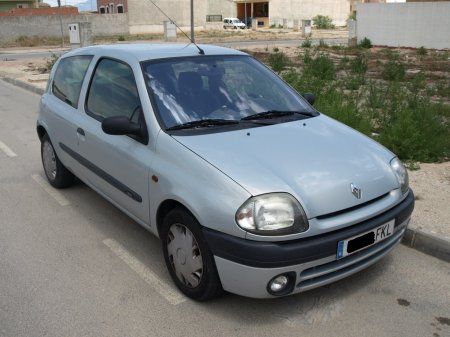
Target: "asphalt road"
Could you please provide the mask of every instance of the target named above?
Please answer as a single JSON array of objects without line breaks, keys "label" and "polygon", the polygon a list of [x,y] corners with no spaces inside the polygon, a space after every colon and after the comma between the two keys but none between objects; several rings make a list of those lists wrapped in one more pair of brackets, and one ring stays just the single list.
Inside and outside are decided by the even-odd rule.
[{"label": "asphalt road", "polygon": [[81,183],[67,190],[55,191],[44,180],[40,161],[39,142],[35,133],[35,122],[39,96],[0,81],[0,337],[28,336],[128,336],[329,336],[450,336],[450,264],[402,246],[397,247],[391,254],[369,269],[332,285],[295,296],[271,300],[255,300],[227,294],[220,299],[206,303],[197,303],[186,299],[173,289],[164,265],[159,241],[149,233]]},{"label": "asphalt road", "polygon": [[[240,41],[221,42],[217,43],[211,43],[213,44],[230,48],[241,48],[273,46],[300,46],[304,40],[292,39],[286,40],[262,40]],[[48,51],[42,50],[44,51],[22,52],[0,52],[0,60],[13,60],[22,59],[45,58],[49,57],[53,54],[60,55],[67,51]],[[348,43],[348,39],[336,39],[323,39],[327,44],[332,45],[339,45]],[[320,39],[311,39],[311,43],[314,45],[319,44]],[[136,43],[147,43],[142,41],[136,41]]]}]

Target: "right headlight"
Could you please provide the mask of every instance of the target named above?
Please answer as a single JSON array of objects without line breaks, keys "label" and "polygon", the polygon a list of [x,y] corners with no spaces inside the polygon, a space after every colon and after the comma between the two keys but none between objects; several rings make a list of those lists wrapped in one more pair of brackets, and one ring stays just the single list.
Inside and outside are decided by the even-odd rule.
[{"label": "right headlight", "polygon": [[238,210],[236,214],[236,222],[241,228],[249,232],[261,235],[283,235],[304,232],[309,228],[308,221],[304,211],[301,205],[294,197],[287,193],[271,193],[253,197],[247,200]]},{"label": "right headlight", "polygon": [[408,192],[409,188],[409,180],[408,173],[406,168],[400,160],[396,157],[396,158],[392,159],[390,163],[391,167],[393,171],[396,176],[401,188],[402,193],[405,194]]}]

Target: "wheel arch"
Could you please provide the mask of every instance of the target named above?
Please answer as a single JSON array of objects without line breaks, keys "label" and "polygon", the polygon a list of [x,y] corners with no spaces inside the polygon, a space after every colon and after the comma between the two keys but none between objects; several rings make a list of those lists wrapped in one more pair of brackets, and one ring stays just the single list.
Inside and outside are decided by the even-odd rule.
[{"label": "wheel arch", "polygon": [[38,124],[36,128],[37,133],[40,141],[42,141],[43,138],[47,133],[48,135],[47,131],[44,126],[43,126],[39,124]]},{"label": "wheel arch", "polygon": [[197,217],[190,210],[190,209],[181,202],[177,200],[173,199],[166,199],[160,203],[156,212],[156,225],[158,236],[160,236],[160,230],[164,220],[165,216],[171,211],[176,208],[180,208],[184,210],[190,214],[198,221]]}]

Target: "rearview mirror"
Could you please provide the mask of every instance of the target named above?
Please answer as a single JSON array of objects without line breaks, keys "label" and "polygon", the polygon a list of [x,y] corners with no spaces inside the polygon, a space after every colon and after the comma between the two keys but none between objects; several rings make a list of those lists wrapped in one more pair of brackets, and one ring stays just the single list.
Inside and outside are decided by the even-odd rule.
[{"label": "rearview mirror", "polygon": [[303,93],[302,96],[312,105],[314,105],[315,101],[315,95],[311,93]]},{"label": "rearview mirror", "polygon": [[115,135],[128,135],[143,136],[143,132],[140,124],[135,123],[131,121],[125,116],[115,116],[106,118],[102,122],[102,129],[106,134]]}]

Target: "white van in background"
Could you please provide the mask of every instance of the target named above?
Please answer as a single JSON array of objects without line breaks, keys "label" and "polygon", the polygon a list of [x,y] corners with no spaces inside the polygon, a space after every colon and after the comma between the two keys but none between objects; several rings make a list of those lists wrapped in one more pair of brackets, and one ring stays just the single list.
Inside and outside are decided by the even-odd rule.
[{"label": "white van in background", "polygon": [[223,21],[223,28],[225,29],[229,28],[234,29],[245,29],[246,27],[246,26],[242,21],[237,18],[225,18]]}]

